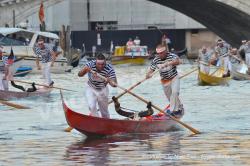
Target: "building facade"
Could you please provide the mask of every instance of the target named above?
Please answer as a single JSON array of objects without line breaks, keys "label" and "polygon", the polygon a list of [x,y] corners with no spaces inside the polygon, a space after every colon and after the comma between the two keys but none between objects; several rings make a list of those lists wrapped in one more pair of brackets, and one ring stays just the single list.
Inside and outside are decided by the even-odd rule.
[{"label": "building facade", "polygon": [[[45,9],[45,19],[47,30],[52,31],[60,31],[62,25],[69,25],[72,33],[82,31],[117,31],[115,30],[124,31],[130,30],[137,31],[151,29],[155,29],[160,32],[163,30],[184,30],[186,33],[182,40],[185,40],[186,46],[190,52],[197,52],[197,50],[201,45],[200,41],[204,39],[208,43],[210,44],[216,40],[217,36],[207,30],[204,26],[192,19],[174,10],[146,0],[66,0],[53,6]],[[39,23],[37,13],[28,18],[29,24],[34,26],[31,28],[38,28]],[[79,40],[78,38],[72,40],[73,46],[78,47],[82,44],[75,44],[75,40]],[[209,35],[210,42],[208,42],[206,38],[203,38],[204,34]],[[106,41],[106,43],[117,39],[112,38]],[[83,38],[81,43],[86,43]],[[121,41],[127,40],[128,36],[126,39],[121,39]]]}]

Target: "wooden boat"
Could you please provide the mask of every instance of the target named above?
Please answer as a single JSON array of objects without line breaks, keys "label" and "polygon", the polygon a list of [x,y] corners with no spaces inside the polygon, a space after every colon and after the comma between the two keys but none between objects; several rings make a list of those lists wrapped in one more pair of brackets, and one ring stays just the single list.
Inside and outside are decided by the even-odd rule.
[{"label": "wooden boat", "polygon": [[111,61],[111,62],[113,65],[122,64],[132,64],[141,65],[145,63],[145,61],[150,57],[148,56],[134,56],[124,55],[122,56],[112,56]]},{"label": "wooden boat", "polygon": [[224,78],[222,77],[223,73],[223,69],[216,69],[216,71],[209,74],[203,73],[203,72],[199,70],[198,76],[198,80],[200,85],[224,85],[228,83],[228,81],[232,78],[230,77],[224,77]]},{"label": "wooden boat", "polygon": [[[20,58],[17,62],[15,59],[15,62],[12,67],[15,72],[17,68],[21,66],[28,66],[34,69],[30,72],[32,73],[41,73],[41,70],[37,70],[36,64],[35,59],[36,61],[36,56],[33,49],[39,37],[43,37],[46,41],[54,40],[58,40],[60,39],[58,35],[54,33],[37,31],[33,31],[19,28],[12,28],[0,27],[0,45],[4,47],[4,51],[5,51],[4,55],[9,55],[11,48],[12,48],[15,56]],[[68,70],[73,68],[73,66],[69,66],[67,58],[66,58],[61,55],[59,55],[56,59],[52,68],[51,66],[51,72],[56,74],[63,73]],[[62,51],[62,50],[59,45],[58,48],[58,52]],[[71,62],[72,62],[76,60],[73,56]],[[45,43],[47,44],[53,46],[49,43]]]},{"label": "wooden boat", "polygon": [[32,68],[28,66],[20,66],[17,70],[15,74],[14,73],[14,77],[23,77],[30,73],[32,70]]},{"label": "wooden boat", "polygon": [[62,94],[61,93],[62,99],[62,103],[65,115],[68,125],[72,127],[89,137],[98,136],[105,136],[119,134],[125,134],[130,133],[134,134],[139,133],[149,133],[164,132],[172,130],[177,128],[178,127],[177,122],[173,120],[166,116],[165,120],[158,120],[154,119],[149,121],[147,120],[129,120],[111,119],[96,117],[86,115],[78,113],[69,108],[66,104],[63,98]]},{"label": "wooden boat", "polygon": [[250,75],[247,74],[247,69],[248,71],[247,65],[243,64],[232,64],[232,69],[231,74],[233,79],[238,80],[250,80]]},{"label": "wooden boat", "polygon": [[124,46],[120,47],[121,46],[116,46],[114,55],[111,58],[111,63],[114,64],[135,64],[139,65],[144,64],[147,59],[149,59],[149,55],[148,53],[147,46],[131,46],[129,49]]},{"label": "wooden boat", "polygon": [[46,96],[50,94],[50,92],[54,89],[52,88],[39,88],[37,91],[33,92],[26,92],[10,91],[0,90],[0,99],[3,100],[7,100],[15,98],[22,98],[36,96]]}]

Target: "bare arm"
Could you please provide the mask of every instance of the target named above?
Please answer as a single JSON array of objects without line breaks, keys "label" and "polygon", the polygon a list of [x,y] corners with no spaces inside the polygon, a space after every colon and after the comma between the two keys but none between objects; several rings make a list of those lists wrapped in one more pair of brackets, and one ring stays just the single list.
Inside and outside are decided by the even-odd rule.
[{"label": "bare arm", "polygon": [[36,65],[38,70],[42,69],[41,68],[39,62],[39,58],[37,56],[36,61]]},{"label": "bare arm", "polygon": [[82,67],[84,68],[78,72],[78,76],[81,77],[82,77],[91,70],[88,66],[84,66],[86,67]]},{"label": "bare arm", "polygon": [[176,66],[180,64],[181,64],[181,62],[179,58],[178,58],[174,60],[169,62],[165,62],[167,63],[167,66]]},{"label": "bare arm", "polygon": [[146,77],[147,79],[151,78],[154,71],[155,70],[149,69],[147,73],[146,72]]},{"label": "bare arm", "polygon": [[111,85],[109,86],[116,87],[117,87],[117,78],[113,79],[109,79],[108,77],[107,82]]}]

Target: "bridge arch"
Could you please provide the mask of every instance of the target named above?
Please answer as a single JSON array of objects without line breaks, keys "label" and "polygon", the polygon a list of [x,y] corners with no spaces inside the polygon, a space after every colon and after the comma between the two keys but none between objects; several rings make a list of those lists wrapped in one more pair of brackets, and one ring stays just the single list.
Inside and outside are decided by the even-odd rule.
[{"label": "bridge arch", "polygon": [[178,11],[194,19],[202,24],[232,45],[238,47],[240,44],[242,39],[250,39],[250,17],[248,13],[250,8],[250,3],[242,0],[234,0],[234,2],[229,0],[163,0],[165,1],[159,0],[148,0],[168,7],[169,7]]}]

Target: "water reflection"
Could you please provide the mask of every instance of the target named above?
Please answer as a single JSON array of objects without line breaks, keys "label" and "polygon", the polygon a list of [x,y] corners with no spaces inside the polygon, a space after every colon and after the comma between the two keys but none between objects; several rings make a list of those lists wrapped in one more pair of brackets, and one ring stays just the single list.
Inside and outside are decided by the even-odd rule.
[{"label": "water reflection", "polygon": [[171,162],[172,161],[177,160],[180,153],[180,138],[184,135],[179,132],[169,132],[171,133],[153,134],[140,134],[132,135],[114,136],[106,138],[96,139],[88,138],[79,142],[74,143],[67,147],[65,158],[65,160],[69,160],[78,163],[91,164],[95,165],[124,164],[128,165],[137,163],[138,164],[161,163]]}]

